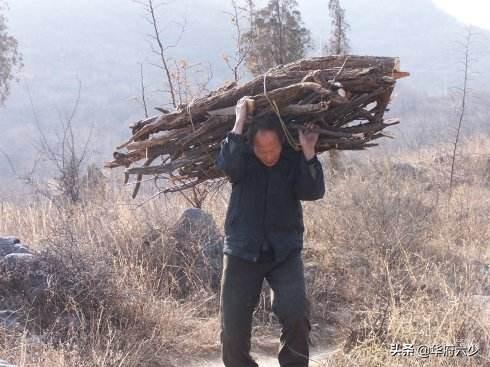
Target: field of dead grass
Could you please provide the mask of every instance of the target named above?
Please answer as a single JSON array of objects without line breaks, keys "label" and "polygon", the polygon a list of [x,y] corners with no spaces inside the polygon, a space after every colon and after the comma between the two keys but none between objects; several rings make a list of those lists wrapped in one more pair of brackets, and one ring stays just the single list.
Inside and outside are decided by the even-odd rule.
[{"label": "field of dead grass", "polygon": [[[490,325],[483,301],[489,297],[490,229],[490,139],[479,137],[465,143],[458,155],[453,191],[449,197],[450,146],[374,159],[345,158],[344,171],[327,177],[327,194],[323,200],[303,204],[306,232],[304,257],[309,296],[313,306],[313,341],[339,346],[329,358],[320,362],[325,366],[483,366],[490,363]],[[48,201],[29,198],[15,202],[3,201],[0,207],[0,234],[15,235],[38,251],[51,268],[49,291],[29,298],[22,291],[22,278],[2,273],[0,294],[9,307],[19,307],[20,323],[16,328],[0,327],[0,358],[20,366],[97,366],[176,366],[196,356],[217,355],[219,351],[219,293],[189,269],[184,270],[191,291],[182,293],[176,274],[168,264],[173,249],[167,234],[187,205],[179,195],[153,200],[140,207],[131,206],[128,192],[107,186],[77,206],[58,206]],[[392,344],[478,346],[479,352],[474,357],[408,356],[391,356]],[[279,325],[271,313],[268,294],[264,290],[254,323],[254,336],[278,336]],[[204,206],[222,229],[227,201],[227,190],[208,198]]]}]

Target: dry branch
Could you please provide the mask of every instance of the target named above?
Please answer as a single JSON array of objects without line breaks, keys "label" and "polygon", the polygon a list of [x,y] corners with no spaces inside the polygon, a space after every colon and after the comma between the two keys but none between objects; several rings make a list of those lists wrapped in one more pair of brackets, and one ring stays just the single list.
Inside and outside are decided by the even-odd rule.
[{"label": "dry branch", "polygon": [[[397,79],[404,77],[409,74],[399,71],[399,58],[360,56],[331,56],[306,59],[273,68],[266,75],[257,77],[241,86],[231,83],[172,112],[147,118],[131,125],[132,136],[116,149],[125,151],[114,152],[114,160],[106,163],[106,167],[126,166],[126,176],[136,175],[138,183],[146,175],[154,175],[169,180],[170,186],[164,191],[171,192],[185,189],[207,180],[221,177],[225,174],[217,169],[214,163],[221,141],[234,124],[234,106],[241,97],[250,95],[256,104],[252,123],[265,119],[278,119],[277,110],[294,140],[298,141],[297,129],[307,122],[316,122],[320,136],[316,149],[320,153],[331,149],[350,150],[360,150],[377,145],[373,141],[385,136],[381,130],[400,122],[395,119],[384,122],[383,118]],[[138,167],[128,168],[139,161],[145,161]],[[154,164],[160,156],[163,162]],[[140,187],[137,183],[133,197]],[[179,185],[173,185],[177,180]]]}]

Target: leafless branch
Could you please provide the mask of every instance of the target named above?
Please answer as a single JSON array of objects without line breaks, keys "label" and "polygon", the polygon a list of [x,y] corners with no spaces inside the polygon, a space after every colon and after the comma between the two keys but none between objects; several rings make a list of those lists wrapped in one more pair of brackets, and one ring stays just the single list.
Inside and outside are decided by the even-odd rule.
[{"label": "leafless branch", "polygon": [[161,63],[159,66],[163,71],[169,88],[169,92],[172,104],[175,109],[177,106],[177,100],[173,77],[168,63],[169,61],[167,57],[166,52],[169,48],[174,47],[179,43],[185,30],[185,23],[182,25],[180,33],[176,41],[172,44],[164,45],[158,23],[156,11],[160,7],[169,3],[162,3],[156,4],[151,0],[145,1],[134,1],[139,4],[140,4],[147,13],[149,18],[147,19],[150,23],[153,29],[153,33],[150,37],[156,45],[156,49],[153,44],[153,42],[151,48],[152,52],[158,55]]},{"label": "leafless branch", "polygon": [[2,154],[5,158],[6,159],[9,166],[13,174],[13,175],[17,176],[17,172],[13,163],[13,162],[10,157],[9,154],[0,148],[0,154]]},{"label": "leafless branch", "polygon": [[449,201],[452,195],[455,167],[456,157],[458,145],[460,138],[462,126],[464,120],[467,101],[469,91],[468,88],[469,77],[470,59],[470,53],[472,38],[474,34],[471,26],[467,28],[467,32],[463,46],[464,52],[464,59],[463,83],[461,101],[461,106],[460,106],[457,130],[453,147],[451,166],[449,189]]},{"label": "leafless branch", "polygon": [[[241,66],[245,60],[250,51],[251,47],[251,43],[244,46],[242,40],[242,36],[243,34],[241,24],[241,19],[246,18],[245,13],[250,16],[249,8],[239,6],[236,0],[231,0],[231,4],[233,11],[229,12],[225,11],[224,13],[230,16],[233,24],[235,28],[235,54],[232,58],[235,63],[231,63],[229,57],[225,56],[224,57],[225,62],[230,70],[233,72],[234,79],[237,83],[240,78],[239,71]],[[247,5],[252,6],[250,3]]]},{"label": "leafless branch", "polygon": [[146,100],[145,89],[144,80],[143,65],[144,64],[140,63],[140,80],[141,94],[142,102],[144,109],[145,117],[148,118],[148,112]]},{"label": "leafless branch", "polygon": [[[64,115],[58,108],[56,108],[58,115],[61,131],[52,133],[55,138],[53,142],[49,141],[46,131],[41,125],[34,105],[32,95],[28,89],[28,95],[34,117],[35,124],[39,134],[38,145],[38,154],[40,158],[55,168],[56,175],[54,181],[58,192],[62,198],[67,199],[74,203],[80,200],[81,196],[82,170],[85,163],[86,163],[93,132],[93,125],[87,137],[82,146],[81,150],[79,150],[80,143],[73,127],[73,122],[80,104],[82,84],[80,80],[78,80],[77,94],[74,102],[68,114]],[[53,197],[46,182],[43,186],[34,179],[37,162],[31,173],[23,176],[22,179],[28,184],[34,187],[35,191],[50,199]]]}]

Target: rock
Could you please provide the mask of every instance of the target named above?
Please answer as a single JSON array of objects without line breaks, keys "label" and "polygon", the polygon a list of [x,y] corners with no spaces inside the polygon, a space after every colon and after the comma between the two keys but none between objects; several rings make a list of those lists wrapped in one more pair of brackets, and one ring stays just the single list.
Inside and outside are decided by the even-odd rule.
[{"label": "rock", "polygon": [[0,257],[6,256],[13,253],[31,253],[31,252],[27,246],[20,243],[20,240],[17,238],[12,236],[9,236],[5,237],[0,237]]},{"label": "rock", "polygon": [[195,267],[195,271],[201,276],[210,280],[213,288],[218,288],[222,265],[223,237],[211,215],[200,209],[194,208],[190,208],[185,210],[171,231],[172,236],[176,242],[176,248],[181,258],[190,257],[194,259],[193,263]]},{"label": "rock", "polygon": [[[220,237],[220,233],[216,224],[211,215],[200,209],[196,208],[190,208],[185,210],[177,222],[174,228],[174,236],[178,238],[188,238],[197,234],[202,235],[206,235],[212,239],[216,239]],[[209,244],[209,240],[208,242],[205,244]]]},{"label": "rock", "polygon": [[[0,277],[3,282],[3,288],[0,288],[0,299],[2,299],[5,307],[13,308],[22,307],[21,302],[35,299],[47,286],[47,279],[46,264],[26,246],[20,243],[19,239],[10,235],[9,237],[0,237]],[[0,311],[0,323],[6,323],[6,311]]]},{"label": "rock", "polygon": [[21,242],[20,241],[18,238],[17,238],[13,236],[8,236],[4,237],[0,237],[0,246],[9,245],[14,245]]},{"label": "rock", "polygon": [[23,269],[23,272],[32,271],[38,270],[41,267],[47,264],[41,264],[41,259],[37,255],[30,253],[11,253],[2,257],[0,255],[0,263],[2,267],[8,270],[12,270],[16,269],[18,270]]},{"label": "rock", "polygon": [[6,266],[8,270],[12,270],[20,266],[26,266],[30,264],[35,260],[35,256],[27,246],[22,244],[19,239],[13,236],[9,236],[7,237],[0,237],[0,259]]},{"label": "rock", "polygon": [[7,361],[0,359],[0,367],[16,367],[15,365],[11,364],[10,365]]},{"label": "rock", "polygon": [[[79,292],[75,286],[78,282],[79,276],[74,274],[75,282],[70,283],[71,279],[67,279],[70,275],[66,273],[56,274],[60,269],[65,270],[62,266],[57,257],[52,257],[47,250],[34,253],[26,246],[22,245],[19,240],[13,237],[1,237],[0,250],[0,329],[22,329],[31,323],[27,320],[32,320],[32,312],[37,313],[36,323],[48,322],[59,331],[64,328],[79,329],[81,323],[77,315],[65,311],[52,313],[50,306],[55,304],[51,301],[54,283],[56,288],[56,280],[52,281],[53,276],[63,277],[62,287],[66,287],[66,292]],[[4,366],[0,362],[0,367]],[[63,288],[60,293],[64,292]]]},{"label": "rock", "polygon": [[30,260],[34,259],[34,255],[30,253],[11,253],[9,254],[4,256],[5,259],[9,261],[17,261],[20,259],[26,259]]},{"label": "rock", "polygon": [[212,216],[200,209],[194,208],[188,208],[184,212],[177,222],[173,230],[173,237],[178,241],[182,243],[188,243],[197,242],[201,248],[204,256],[213,267],[220,268],[223,245],[223,238]]}]

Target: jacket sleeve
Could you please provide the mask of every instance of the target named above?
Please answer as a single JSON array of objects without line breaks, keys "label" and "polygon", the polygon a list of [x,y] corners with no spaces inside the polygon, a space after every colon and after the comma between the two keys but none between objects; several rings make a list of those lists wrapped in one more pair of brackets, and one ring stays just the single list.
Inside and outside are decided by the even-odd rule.
[{"label": "jacket sleeve", "polygon": [[215,163],[218,168],[224,171],[226,175],[232,183],[238,182],[243,177],[245,169],[245,163],[244,152],[246,145],[245,137],[242,135],[234,133],[230,131],[222,141],[220,151],[216,159]]},{"label": "jacket sleeve", "polygon": [[298,173],[295,180],[294,189],[296,196],[299,200],[307,201],[311,201],[319,199],[323,197],[325,193],[325,189],[324,176],[322,166],[316,155],[308,161],[307,161],[302,151],[300,153]]}]

